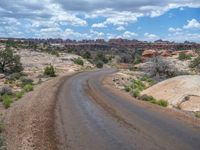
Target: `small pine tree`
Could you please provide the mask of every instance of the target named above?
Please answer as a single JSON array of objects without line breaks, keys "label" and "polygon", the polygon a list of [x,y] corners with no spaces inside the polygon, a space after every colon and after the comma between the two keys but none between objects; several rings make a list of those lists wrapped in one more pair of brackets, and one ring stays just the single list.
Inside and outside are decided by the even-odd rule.
[{"label": "small pine tree", "polygon": [[0,51],[0,72],[3,73],[10,73],[21,72],[23,69],[22,65],[20,61],[20,56],[18,55],[14,55],[12,50],[9,48],[4,49],[6,50]]}]

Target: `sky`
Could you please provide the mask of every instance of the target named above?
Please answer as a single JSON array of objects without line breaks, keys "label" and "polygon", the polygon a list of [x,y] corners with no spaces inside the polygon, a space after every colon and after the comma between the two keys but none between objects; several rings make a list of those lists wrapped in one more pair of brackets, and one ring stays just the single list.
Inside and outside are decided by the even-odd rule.
[{"label": "sky", "polygon": [[0,37],[32,38],[51,38],[74,39],[78,40],[87,39],[103,39],[107,40],[113,38],[136,39],[146,41],[152,41],[160,39],[179,42],[192,41],[200,43],[200,0],[0,0]]}]

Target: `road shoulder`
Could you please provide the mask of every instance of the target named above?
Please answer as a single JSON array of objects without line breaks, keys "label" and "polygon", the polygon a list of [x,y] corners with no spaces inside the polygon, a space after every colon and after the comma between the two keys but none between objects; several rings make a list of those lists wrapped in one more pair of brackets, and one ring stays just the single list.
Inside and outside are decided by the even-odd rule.
[{"label": "road shoulder", "polygon": [[10,150],[14,150],[18,149],[23,150],[23,149],[30,150],[36,149],[45,150],[57,150],[57,142],[54,124],[55,122],[55,108],[57,100],[56,97],[58,91],[61,85],[70,75],[66,76],[58,77],[52,80],[46,82],[36,87],[33,92],[31,92],[26,95],[12,106],[6,113],[4,117],[4,121],[6,137],[7,149]]},{"label": "road shoulder", "polygon": [[183,121],[181,122],[186,123],[191,126],[195,128],[199,128],[200,130],[200,119],[194,117],[189,114],[186,113],[181,111],[169,108],[164,108],[153,104],[138,100],[134,98],[128,93],[115,87],[115,86],[112,81],[112,77],[110,75],[105,77],[104,76],[102,83],[103,81],[103,86],[108,90],[112,92],[114,94],[120,96],[124,98],[124,100],[128,100],[137,105],[143,108],[144,109],[149,109],[158,113],[162,113],[180,121]]}]

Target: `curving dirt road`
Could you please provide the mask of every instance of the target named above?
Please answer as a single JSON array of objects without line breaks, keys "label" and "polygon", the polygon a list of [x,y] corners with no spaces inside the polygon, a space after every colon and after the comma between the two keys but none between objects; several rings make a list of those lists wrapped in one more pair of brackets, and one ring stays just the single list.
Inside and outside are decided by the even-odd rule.
[{"label": "curving dirt road", "polygon": [[64,82],[58,94],[58,99],[56,111],[56,115],[57,121],[56,120],[57,133],[60,143],[58,143],[59,149],[68,150],[66,149],[73,150],[162,150],[200,150],[200,129],[174,117],[173,117],[167,113],[160,113],[151,107],[144,107],[115,92],[107,89],[102,83],[103,77],[114,72],[114,70],[105,69],[99,71],[87,72],[78,74],[70,78]]}]

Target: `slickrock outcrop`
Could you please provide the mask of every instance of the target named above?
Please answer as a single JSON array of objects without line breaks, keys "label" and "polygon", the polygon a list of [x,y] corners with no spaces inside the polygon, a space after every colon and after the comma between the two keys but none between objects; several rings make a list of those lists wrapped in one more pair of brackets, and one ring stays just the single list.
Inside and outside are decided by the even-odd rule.
[{"label": "slickrock outcrop", "polygon": [[186,75],[184,76],[180,76],[166,80],[155,85],[143,91],[142,94],[145,94],[150,95],[156,98],[157,99],[164,99],[168,101],[171,106],[180,107],[184,110],[195,111],[200,111],[200,76],[198,75]]}]

